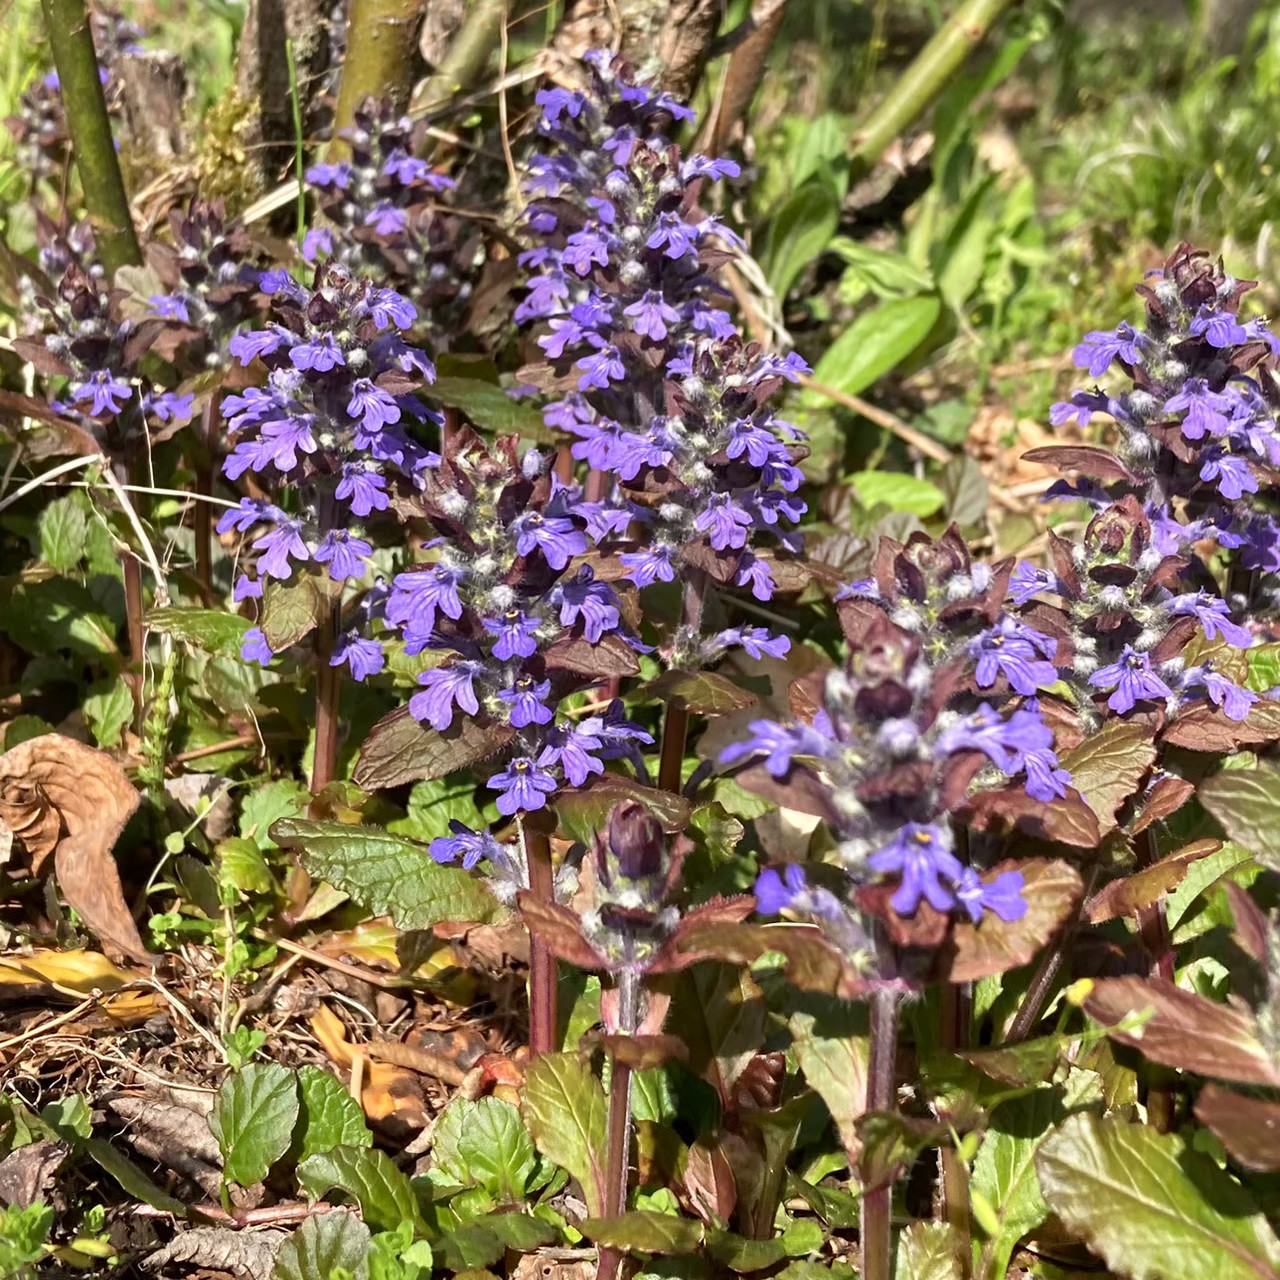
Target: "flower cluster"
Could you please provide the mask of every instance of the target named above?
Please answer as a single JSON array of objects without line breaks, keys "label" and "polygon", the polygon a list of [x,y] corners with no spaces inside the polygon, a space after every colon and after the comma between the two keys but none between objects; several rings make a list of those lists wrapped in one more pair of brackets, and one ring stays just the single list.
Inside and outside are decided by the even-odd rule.
[{"label": "flower cluster", "polygon": [[126,313],[124,292],[110,289],[105,272],[95,258],[92,233],[85,224],[61,233],[45,219],[39,219],[40,265],[54,286],[51,292],[32,291],[33,312],[43,320],[43,333],[13,340],[14,349],[43,374],[67,380],[65,392],[51,400],[52,409],[81,427],[117,457],[140,446],[145,436],[160,438],[191,418],[194,396],[161,388],[139,373],[139,364],[165,328],[161,320],[138,320]]},{"label": "flower cluster", "polygon": [[623,719],[618,701],[600,714],[573,717],[558,711],[563,698],[599,678],[638,670],[617,594],[585,566],[566,572],[589,544],[574,510],[579,491],[563,484],[550,472],[550,458],[533,449],[518,457],[515,437],[500,438],[491,449],[468,430],[450,436],[439,465],[426,472],[418,506],[441,536],[425,545],[431,560],[396,576],[386,610],[387,621],[401,629],[409,656],[427,651],[442,656],[439,664],[423,672],[408,708],[414,717],[442,733],[462,718],[477,718],[509,752],[504,767],[488,777],[488,785],[499,793],[498,810],[505,815],[542,808],[563,780],[576,787],[603,772],[605,760],[638,756],[638,745],[653,741],[647,733]]},{"label": "flower cluster", "polygon": [[1249,649],[1254,638],[1248,629],[1235,621],[1207,574],[1193,572],[1199,561],[1161,552],[1162,537],[1134,495],[1128,495],[1094,515],[1078,544],[1050,535],[1052,570],[1021,563],[1010,580],[1010,600],[1055,641],[1055,664],[1085,733],[1095,730],[1108,712],[1118,716],[1147,711],[1172,719],[1196,706],[1217,708],[1229,721],[1244,721],[1259,697],[1228,674],[1237,667],[1235,651]]},{"label": "flower cluster", "polygon": [[419,138],[411,120],[396,113],[389,101],[376,102],[370,97],[356,111],[352,125],[340,132],[350,149],[349,159],[312,165],[305,173],[306,183],[316,194],[326,225],[307,231],[302,250],[307,262],[328,259],[392,287],[414,301],[437,349],[443,349],[454,330],[450,320],[471,294],[467,258],[475,256],[476,244],[464,237],[462,224],[441,207],[440,198],[455,187],[452,178],[437,172],[417,155]]},{"label": "flower cluster", "polygon": [[1263,320],[1239,321],[1236,311],[1252,283],[1234,279],[1204,253],[1183,244],[1138,289],[1146,304],[1145,328],[1122,323],[1113,331],[1091,331],[1074,351],[1075,364],[1094,378],[1104,378],[1118,365],[1132,385],[1122,390],[1084,389],[1051,409],[1051,423],[1059,426],[1073,419],[1085,427],[1095,412],[1107,415],[1116,423],[1115,449],[1056,447],[1035,451],[1033,456],[1090,477],[1090,482],[1057,485],[1050,496],[1084,498],[1099,507],[1126,492],[1138,498],[1151,522],[1158,552],[1177,554],[1204,538],[1238,555],[1244,568],[1280,572],[1280,523],[1259,501],[1263,492],[1274,487],[1280,459],[1280,436],[1276,421],[1280,391],[1269,369],[1280,345]]},{"label": "flower cluster", "polygon": [[618,553],[627,578],[641,587],[698,572],[746,588],[761,602],[772,598],[776,583],[763,538],[789,550],[799,546],[789,529],[807,509],[798,497],[802,433],[774,416],[767,403],[782,383],[807,371],[799,357],[778,358],[743,342],[724,309],[713,272],[738,240],[715,216],[698,217],[696,203],[705,181],[738,174],[733,161],[682,156],[663,130],[693,114],[668,95],[633,83],[627,67],[605,52],[588,55],[590,90],[549,89],[539,94],[540,130],[552,145],[527,165],[528,227],[543,242],[521,256],[534,275],[516,318],[546,325],[538,341],[551,364],[555,386],[573,388],[543,411],[549,425],[577,439],[572,451],[595,471],[582,512],[592,539]]},{"label": "flower cluster", "polygon": [[[57,181],[64,175],[69,159],[69,138],[57,71],[49,71],[20,96],[18,114],[7,118],[5,122],[21,151],[23,164],[33,183],[43,180]],[[121,91],[117,68],[120,58],[142,52],[139,42],[145,34],[141,28],[117,11],[95,6],[90,15],[94,43],[108,111],[114,114],[120,110]]]},{"label": "flower cluster", "polygon": [[207,202],[193,201],[187,210],[170,212],[171,244],[152,242],[147,249],[148,261],[167,291],[148,298],[151,314],[170,323],[172,345],[185,347],[188,357],[204,368],[217,367],[227,359],[227,340],[249,314],[261,274],[254,264],[253,244],[242,226],[227,227],[221,201]]},{"label": "flower cluster", "polygon": [[[227,395],[221,404],[234,444],[222,467],[233,482],[249,472],[259,485],[282,490],[280,503],[246,497],[218,523],[219,533],[259,531],[250,545],[256,572],[241,575],[235,586],[235,599],[262,597],[265,579],[288,580],[298,567],[326,575],[335,586],[364,577],[373,548],[360,523],[389,508],[396,484],[413,491],[438,458],[411,437],[409,424],[435,422],[437,418],[414,393],[435,375],[430,359],[401,336],[416,320],[416,308],[404,298],[331,264],[320,267],[309,290],[283,271],[265,272],[259,285],[272,301],[272,319],[265,328],[236,334],[229,351],[244,367],[259,359],[267,369],[266,385]],[[346,663],[358,679],[382,668],[382,653],[376,642],[352,634],[343,638],[333,663]],[[266,663],[272,652],[260,627],[246,635],[244,656]],[[297,501],[287,504],[285,490]]]}]

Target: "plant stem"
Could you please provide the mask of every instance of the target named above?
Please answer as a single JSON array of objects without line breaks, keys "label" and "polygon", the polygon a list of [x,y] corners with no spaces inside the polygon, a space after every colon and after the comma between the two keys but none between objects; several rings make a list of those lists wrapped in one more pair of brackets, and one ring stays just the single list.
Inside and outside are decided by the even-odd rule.
[{"label": "plant stem", "polygon": [[[604,1216],[619,1216],[626,1212],[630,1158],[632,1068],[614,1054],[610,1079]],[[640,976],[628,967],[618,973],[618,1034],[634,1035],[638,1024]],[[601,1248],[596,1280],[615,1280],[622,1263],[622,1252],[609,1248]]]},{"label": "plant stem", "polygon": [[411,108],[414,115],[431,114],[447,104],[452,98],[471,86],[487,66],[490,55],[499,40],[500,29],[506,18],[507,0],[472,0],[470,11],[436,70],[412,101]]},{"label": "plant stem", "polygon": [[319,793],[336,775],[339,721],[340,671],[329,663],[339,634],[341,618],[341,602],[335,598],[328,606],[317,626],[315,641],[316,691],[316,722],[311,787],[313,794]]},{"label": "plant stem", "polygon": [[59,88],[83,191],[85,209],[94,232],[98,254],[110,278],[120,266],[140,264],[142,260],[112,134],[85,0],[41,0],[45,24],[59,81]]},{"label": "plant stem", "polygon": [[[869,1053],[866,1110],[871,1111],[891,1111],[895,1109],[895,1066],[901,994],[889,987],[881,986],[874,989],[869,1000]],[[891,1230],[892,1180],[883,1185],[864,1189],[862,1196],[860,1234],[861,1280],[892,1280],[892,1235]]]},{"label": "plant stem", "polygon": [[[1175,979],[1174,958],[1168,929],[1164,898],[1158,900],[1138,911],[1138,928],[1147,957],[1151,977],[1172,983]],[[1172,1090],[1165,1082],[1149,1086],[1146,1102],[1149,1122],[1158,1132],[1167,1133],[1172,1130],[1174,1117],[1174,1098]],[[1137,869],[1142,870],[1160,860],[1153,829],[1149,827],[1140,833],[1135,843]]]},{"label": "plant stem", "polygon": [[[196,570],[195,574],[204,603],[209,607],[213,606],[212,548],[214,525],[211,502],[197,500],[195,504],[194,530]],[[197,465],[195,488],[198,498],[212,497],[216,462],[216,446],[220,415],[216,392],[211,394],[203,409],[201,418],[202,452]]]},{"label": "plant stem", "polygon": [[[961,1257],[969,1257],[971,1234],[969,1174],[968,1165],[954,1145],[941,1150],[943,1217],[955,1230],[961,1242],[958,1251]],[[952,1052],[968,1048],[971,1040],[972,1000],[969,984],[947,983],[942,984],[941,995],[940,1043],[943,1050]]]},{"label": "plant stem", "polygon": [[[673,697],[669,703],[664,720],[659,760],[658,785],[663,790],[678,794],[681,789],[682,770],[689,719],[688,707],[681,698]],[[700,633],[709,580],[705,570],[689,569],[684,584],[681,631],[689,637],[691,645]]]},{"label": "plant stem", "polygon": [[767,59],[785,14],[788,0],[755,0],[746,22],[750,27],[730,57],[722,88],[714,109],[702,129],[698,149],[712,156],[720,155],[734,130],[744,120],[765,73]]},{"label": "plant stem", "polygon": [[[531,933],[530,938],[529,1003],[529,1037],[531,1054],[553,1053],[557,1047],[558,1024],[557,1011],[557,967],[555,958],[543,940]],[[516,817],[526,864],[530,892],[537,900],[554,903],[554,879],[549,832],[523,811]]]},{"label": "plant stem", "polygon": [[950,81],[970,53],[982,40],[991,26],[1013,0],[964,0],[899,77],[887,96],[858,125],[852,139],[852,176],[856,179],[872,169],[887,149],[929,106]]},{"label": "plant stem", "polygon": [[333,138],[328,148],[332,160],[350,156],[350,146],[340,133],[351,125],[356,111],[367,97],[389,97],[399,111],[406,105],[414,75],[415,34],[424,8],[422,0],[350,0],[346,23],[346,51],[335,114]]}]

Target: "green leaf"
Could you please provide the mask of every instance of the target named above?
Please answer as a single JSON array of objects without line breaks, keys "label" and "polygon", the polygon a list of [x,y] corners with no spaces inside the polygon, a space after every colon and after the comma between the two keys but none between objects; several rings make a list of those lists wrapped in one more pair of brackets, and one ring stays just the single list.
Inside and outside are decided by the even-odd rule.
[{"label": "green leaf", "polygon": [[446,1270],[461,1271],[491,1266],[500,1261],[507,1249],[528,1253],[552,1242],[558,1234],[549,1223],[522,1213],[488,1213],[449,1233],[436,1243],[439,1264]]},{"label": "green leaf", "polygon": [[975,1203],[985,1202],[990,1213],[975,1212],[975,1219],[987,1229],[978,1273],[981,1280],[1004,1280],[1012,1253],[1019,1240],[1049,1215],[1036,1177],[1034,1159],[1041,1144],[1064,1113],[1058,1089],[1044,1087],[1021,1099],[1014,1099],[999,1108],[976,1156],[969,1190]]},{"label": "green leaf", "polygon": [[819,180],[810,180],[793,192],[770,222],[761,258],[771,289],[777,298],[784,299],[791,285],[803,269],[818,258],[835,232],[839,222],[840,199],[830,185]]},{"label": "green leaf", "polygon": [[31,653],[52,653],[64,650],[89,658],[118,657],[115,622],[103,609],[99,600],[83,585],[68,578],[58,578],[39,582],[24,583],[13,591],[7,608],[0,617],[0,628]]},{"label": "green leaf", "polygon": [[1254,769],[1224,769],[1204,781],[1199,788],[1198,796],[1202,803],[1222,825],[1231,839],[1247,849],[1272,870],[1280,870],[1280,770],[1268,762]]},{"label": "green leaf", "polygon": [[140,1169],[126,1156],[103,1139],[90,1137],[84,1142],[84,1151],[121,1186],[128,1196],[179,1217],[187,1216],[187,1206],[168,1194]]},{"label": "green leaf", "polygon": [[297,1082],[293,1072],[278,1064],[249,1064],[225,1080],[219,1090],[209,1122],[223,1157],[225,1178],[244,1187],[252,1187],[264,1179],[273,1163],[287,1151],[299,1110]]},{"label": "green leaf", "polygon": [[925,518],[939,511],[945,505],[946,497],[942,491],[929,482],[904,473],[892,472],[865,471],[853,474],[850,478],[863,504],[868,508],[884,505],[894,512],[903,512]]},{"label": "green leaf", "polygon": [[[883,302],[859,316],[834,342],[819,361],[812,375],[815,381],[851,395],[859,394],[911,355],[928,337],[941,312],[941,302],[935,295]],[[817,391],[805,391],[800,400],[810,409],[824,407],[827,403]]]},{"label": "green leaf", "polygon": [[613,1217],[590,1217],[578,1225],[582,1233],[598,1245],[633,1253],[648,1254],[683,1254],[695,1252],[703,1243],[704,1229],[700,1221],[657,1212],[640,1210]]},{"label": "green leaf", "polygon": [[396,1166],[385,1152],[367,1147],[339,1146],[327,1152],[311,1156],[299,1164],[297,1172],[299,1184],[313,1202],[335,1188],[351,1196],[359,1205],[365,1222],[380,1230],[394,1230],[402,1221],[421,1222],[417,1201],[408,1177]]},{"label": "green leaf", "polygon": [[576,1054],[558,1053],[538,1056],[526,1071],[522,1102],[524,1120],[540,1152],[579,1181],[589,1213],[597,1216],[605,1204],[605,1153],[607,1142],[607,1108],[604,1090],[586,1062]]},{"label": "green leaf", "polygon": [[514,400],[500,387],[480,379],[441,375],[427,390],[427,396],[449,407],[460,409],[472,423],[481,429],[499,434],[515,434],[527,439],[543,440],[552,438],[538,407],[527,400]]},{"label": "green leaf", "polygon": [[509,1203],[523,1201],[529,1183],[537,1170],[538,1160],[533,1141],[521,1122],[519,1111],[514,1105],[497,1098],[488,1097],[478,1100],[463,1127],[458,1146],[458,1155],[474,1178],[496,1201]]},{"label": "green leaf", "polygon": [[180,641],[191,644],[211,654],[238,659],[244,634],[250,627],[249,621],[233,613],[221,610],[193,608],[169,607],[152,610],[144,619],[151,629],[167,633]]},{"label": "green leaf", "polygon": [[595,834],[604,829],[615,806],[624,801],[634,801],[643,805],[662,825],[665,831],[672,833],[682,830],[689,817],[689,804],[683,797],[647,786],[621,775],[608,773],[590,780],[584,787],[559,792],[554,799],[560,832],[571,840],[589,843]]},{"label": "green leaf", "polygon": [[273,1272],[273,1280],[329,1280],[336,1268],[341,1268],[357,1280],[364,1280],[368,1275],[367,1259],[371,1245],[370,1229],[351,1211],[339,1209],[305,1218],[300,1227],[284,1240],[277,1254]]},{"label": "green leaf", "polygon": [[934,291],[934,283],[930,274],[916,266],[910,259],[900,253],[874,248],[864,242],[844,236],[836,236],[829,242],[828,251],[836,254],[847,264],[850,274],[881,298],[903,298]]},{"label": "green leaf", "polygon": [[324,1154],[340,1146],[355,1148],[372,1146],[372,1135],[366,1125],[361,1107],[337,1078],[328,1072],[314,1066],[304,1066],[297,1072],[300,1101],[298,1132],[298,1159],[302,1160],[318,1154]]},{"label": "green leaf", "polygon": [[329,822],[310,822],[292,818],[276,821],[271,834],[284,847],[297,850],[309,873],[350,895],[373,915],[390,915],[401,930],[427,929],[440,922],[488,923],[504,912],[482,882],[460,867],[442,865],[432,860],[426,848],[381,830]]},{"label": "green leaf", "polygon": [[44,1245],[54,1222],[54,1210],[39,1200],[26,1207],[11,1205],[0,1211],[0,1277],[20,1276],[23,1268],[39,1261],[45,1256]]},{"label": "green leaf", "polygon": [[967,1273],[964,1263],[961,1240],[950,1223],[918,1221],[909,1224],[899,1240],[894,1280],[964,1280]]},{"label": "green leaf", "polygon": [[413,1241],[413,1223],[404,1222],[393,1232],[378,1233],[373,1237],[368,1257],[369,1280],[428,1280],[432,1269],[433,1257],[430,1244],[426,1240]]},{"label": "green leaf", "polygon": [[870,1045],[865,1006],[825,996],[805,995],[789,1020],[797,1062],[809,1083],[825,1102],[846,1149],[855,1157],[861,1146],[855,1124],[865,1109]]},{"label": "green leaf", "polygon": [[308,635],[325,615],[335,591],[342,584],[333,584],[327,575],[321,576],[304,573],[291,583],[269,580],[263,594],[260,625],[268,645],[278,653],[297,643]]},{"label": "green leaf", "polygon": [[279,779],[253,788],[247,792],[242,803],[239,825],[239,835],[254,840],[260,848],[269,849],[277,847],[269,834],[271,826],[279,819],[301,816],[306,811],[310,797],[304,786],[292,779]]},{"label": "green leaf", "polygon": [[450,820],[458,820],[475,830],[487,825],[489,820],[475,801],[476,782],[468,773],[460,773],[444,778],[418,782],[413,786],[408,799],[406,817],[388,822],[387,829],[392,833],[425,842],[449,834]]},{"label": "green leaf", "polygon": [[119,744],[123,728],[132,720],[135,707],[132,691],[123,679],[111,679],[94,684],[82,702],[82,708],[99,745],[104,748],[113,748]]},{"label": "green leaf", "polygon": [[1248,670],[1245,686],[1256,692],[1263,693],[1280,684],[1280,643],[1256,645],[1244,653]]},{"label": "green leaf", "polygon": [[1135,1280],[1272,1280],[1280,1274],[1280,1243],[1248,1192],[1204,1155],[1189,1148],[1179,1135],[1158,1133],[1150,1126],[1082,1113],[1070,1117],[1042,1145],[1035,1162],[1046,1205],[1069,1230],[1078,1234],[1112,1271]]},{"label": "green leaf", "polygon": [[726,677],[715,672],[669,669],[656,679],[643,686],[640,691],[648,699],[666,703],[678,697],[695,715],[712,716],[721,715],[755,705],[758,700],[755,694],[738,686]]},{"label": "green leaf", "polygon": [[38,518],[38,553],[41,559],[59,572],[69,572],[78,566],[85,552],[88,522],[81,502],[75,495],[52,500],[43,510]]},{"label": "green leaf", "polygon": [[219,882],[240,893],[270,893],[274,887],[271,870],[262,850],[254,841],[241,837],[229,837],[217,845],[218,874]]},{"label": "green leaf", "polygon": [[1105,721],[1100,731],[1091,735],[1062,757],[1062,767],[1071,772],[1071,781],[1098,819],[1100,832],[1104,836],[1116,828],[1116,814],[1127,799],[1135,793],[1156,755],[1153,737],[1143,726],[1116,719]]}]

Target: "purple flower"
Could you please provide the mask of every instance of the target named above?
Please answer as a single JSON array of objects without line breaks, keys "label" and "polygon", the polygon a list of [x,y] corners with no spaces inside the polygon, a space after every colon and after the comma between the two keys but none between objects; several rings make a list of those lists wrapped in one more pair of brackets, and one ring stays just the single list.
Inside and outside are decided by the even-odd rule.
[{"label": "purple flower", "polygon": [[385,656],[382,646],[375,640],[361,637],[355,632],[347,632],[339,637],[330,660],[330,666],[347,665],[354,680],[362,681],[368,677],[380,673],[385,665]]},{"label": "purple flower", "polygon": [[1034,695],[1038,689],[1053,685],[1058,679],[1057,670],[1049,660],[1056,651],[1056,641],[1005,615],[994,627],[984,632],[969,644],[969,652],[976,659],[975,678],[979,688],[990,688],[1002,674],[1014,691],[1025,696]]},{"label": "purple flower", "polygon": [[599,230],[581,230],[569,236],[562,254],[562,262],[581,277],[589,274],[593,263],[607,267],[609,260],[609,239]]},{"label": "purple flower", "polygon": [[1090,684],[1100,689],[1114,689],[1106,704],[1117,714],[1127,714],[1139,700],[1162,701],[1172,696],[1172,690],[1151,668],[1150,659],[1146,654],[1137,652],[1129,645],[1125,645],[1120,659],[1115,663],[1100,669],[1090,676]]},{"label": "purple flower", "polygon": [[312,185],[322,187],[332,187],[342,190],[347,189],[350,179],[351,167],[346,161],[335,164],[322,163],[313,165],[305,171],[305,181]]},{"label": "purple flower", "polygon": [[428,850],[431,857],[438,863],[451,863],[461,857],[463,868],[472,870],[484,857],[491,857],[495,851],[501,853],[501,845],[489,831],[475,832],[456,819],[450,819],[449,824],[452,836],[433,838]]},{"label": "purple flower", "polygon": [[1182,423],[1182,435],[1191,440],[1200,440],[1207,435],[1216,436],[1224,434],[1230,429],[1230,420],[1222,410],[1232,403],[1227,396],[1210,391],[1203,377],[1186,380],[1181,391],[1165,402],[1164,412],[1169,414],[1186,413]]},{"label": "purple flower", "polygon": [[320,334],[308,342],[294,346],[289,353],[293,366],[302,371],[327,372],[346,364],[344,353],[330,334]]},{"label": "purple flower", "polygon": [[152,295],[148,299],[152,313],[159,318],[175,320],[190,324],[190,316],[186,300],[182,297],[177,295]]},{"label": "purple flower", "polygon": [[245,574],[241,574],[237,578],[233,588],[232,598],[234,603],[239,603],[246,599],[260,599],[263,595],[263,584],[260,578],[252,578]]},{"label": "purple flower", "polygon": [[832,741],[812,726],[801,724],[786,726],[767,720],[752,721],[749,727],[750,737],[744,742],[732,743],[720,753],[720,764],[730,765],[752,755],[763,754],[766,769],[774,778],[783,779],[790,771],[795,755],[823,757],[833,748]]},{"label": "purple flower", "polygon": [[269,577],[285,580],[291,576],[293,567],[291,561],[305,562],[311,558],[311,554],[301,535],[303,527],[302,521],[295,518],[282,518],[271,530],[257,538],[252,545],[260,554],[258,565],[259,571]]},{"label": "purple flower", "polygon": [[445,731],[452,723],[455,705],[461,710],[471,715],[479,714],[479,703],[474,687],[474,680],[481,671],[480,664],[462,660],[449,666],[433,668],[418,675],[418,683],[424,688],[410,699],[409,708],[415,719],[426,722],[439,731]]},{"label": "purple flower", "polygon": [[614,382],[622,382],[626,377],[626,369],[617,347],[592,334],[588,334],[585,339],[595,350],[577,361],[575,366],[583,371],[578,385],[580,390],[585,391],[594,388],[605,390]]},{"label": "purple flower", "polygon": [[516,519],[510,530],[517,536],[517,553],[526,557],[536,548],[541,550],[552,570],[563,570],[572,558],[587,551],[587,539],[568,518],[545,516],[538,512],[529,512]]},{"label": "purple flower", "polygon": [[1059,578],[1048,570],[1037,567],[1026,561],[1020,561],[1011,575],[1009,582],[1009,598],[1014,605],[1021,606],[1043,592],[1056,592],[1060,590]]},{"label": "purple flower", "polygon": [[765,656],[782,658],[790,651],[791,642],[787,636],[774,636],[764,627],[742,626],[721,631],[708,642],[708,649],[713,652],[737,646],[742,647],[752,659],[759,661]]},{"label": "purple flower", "polygon": [[1023,896],[1025,882],[1021,872],[1014,870],[1003,871],[990,884],[984,883],[974,868],[964,867],[955,885],[955,897],[975,924],[980,922],[985,911],[991,911],[1007,924],[1019,920],[1027,913],[1028,905]]},{"label": "purple flower", "polygon": [[741,548],[745,545],[752,523],[750,514],[739,505],[731,494],[716,493],[711,495],[706,505],[694,520],[694,527],[701,532],[708,534],[711,547],[718,551]]},{"label": "purple flower", "polygon": [[1220,635],[1229,644],[1237,648],[1246,649],[1251,647],[1254,638],[1248,630],[1232,621],[1225,601],[1202,590],[1197,592],[1173,597],[1164,605],[1170,615],[1190,615],[1195,617],[1200,624],[1206,637],[1211,640]]},{"label": "purple flower", "polygon": [[1070,772],[1059,767],[1057,755],[1050,749],[1029,752],[1020,760],[1026,775],[1025,792],[1032,798],[1045,803],[1065,797],[1071,781]]},{"label": "purple flower", "polygon": [[[414,304],[392,289],[386,288],[372,288],[369,293],[367,304],[375,325],[381,330],[392,328],[403,330],[411,328],[418,318],[418,312]],[[434,377],[434,369],[425,369],[429,381]]]},{"label": "purple flower", "polygon": [[679,259],[691,254],[697,255],[697,228],[686,223],[675,213],[664,213],[659,215],[656,229],[646,241],[647,248],[662,249],[668,258]]},{"label": "purple flower", "polygon": [[505,770],[489,777],[485,785],[500,793],[496,802],[498,811],[505,816],[512,816],[519,811],[533,811],[545,807],[547,796],[557,790],[554,777],[540,768],[534,760],[526,756],[514,758]]},{"label": "purple flower", "polygon": [[559,765],[571,786],[582,787],[592,775],[604,774],[604,764],[592,753],[603,750],[605,742],[601,734],[605,723],[598,717],[592,717],[574,726],[554,726],[548,736],[548,742],[537,758],[538,767],[549,768]]},{"label": "purple flower", "polygon": [[269,330],[249,331],[236,334],[229,342],[228,349],[232,357],[238,359],[243,367],[247,367],[256,357],[271,354],[278,350],[285,341],[285,335],[274,329]]},{"label": "purple flower", "polygon": [[246,662],[255,662],[265,667],[271,663],[274,653],[266,641],[264,633],[260,628],[254,627],[246,631],[242,639],[240,654],[242,660]]},{"label": "purple flower", "polygon": [[624,309],[624,314],[633,318],[633,327],[636,332],[657,342],[665,341],[670,326],[679,322],[681,313],[665,301],[661,293],[654,290],[647,290],[639,300]]},{"label": "purple flower", "polygon": [[1140,343],[1146,339],[1127,323],[1121,323],[1114,332],[1104,331],[1092,331],[1086,334],[1083,340],[1073,351],[1073,362],[1078,367],[1087,369],[1092,378],[1102,377],[1117,357],[1131,366],[1141,363]]},{"label": "purple flower", "polygon": [[514,728],[523,728],[533,724],[549,724],[553,719],[553,711],[544,703],[551,690],[550,680],[538,682],[528,675],[521,675],[513,686],[499,691],[497,697],[510,707],[509,720]]},{"label": "purple flower", "polygon": [[754,887],[757,914],[776,916],[789,907],[796,898],[804,893],[807,887],[804,871],[801,865],[792,863],[787,865],[781,876],[777,870],[770,868],[760,873]]},{"label": "purple flower", "polygon": [[1024,755],[1040,751],[1052,745],[1053,733],[1037,712],[1021,708],[1005,720],[990,705],[983,704],[976,711],[943,731],[938,738],[938,750],[943,753],[971,750],[981,751],[995,765],[1007,774],[1017,773]]},{"label": "purple flower", "polygon": [[1242,344],[1248,340],[1249,335],[1244,326],[1240,325],[1234,313],[1216,310],[1208,306],[1203,306],[1190,326],[1190,333],[1194,336],[1203,336],[1211,346],[1219,349]]},{"label": "purple flower", "polygon": [[344,463],[342,476],[335,491],[336,498],[341,501],[349,501],[353,515],[366,518],[373,510],[386,510],[389,505],[389,498],[385,490],[385,481],[382,476],[369,470],[362,464]]},{"label": "purple flower", "polygon": [[901,916],[908,917],[914,914],[923,898],[938,912],[949,912],[956,904],[954,893],[940,883],[940,877],[955,883],[961,878],[964,869],[951,851],[949,835],[939,826],[906,823],[891,843],[869,856],[868,867],[880,874],[899,874],[902,882],[890,900],[894,910]]},{"label": "purple flower", "polygon": [[91,374],[88,379],[73,389],[72,398],[77,404],[89,400],[93,401],[88,416],[119,415],[133,392],[130,384],[117,377],[108,370],[100,370]]},{"label": "purple flower", "polygon": [[301,248],[301,255],[306,263],[313,264],[320,255],[332,257],[335,251],[333,235],[329,228],[310,228],[304,236]]},{"label": "purple flower", "polygon": [[553,594],[553,601],[559,604],[559,619],[562,627],[570,628],[582,621],[584,638],[591,644],[598,644],[604,634],[618,630],[621,620],[617,596],[607,583],[594,581],[590,570],[584,567],[583,574],[575,581],[558,585]]},{"label": "purple flower", "polygon": [[166,423],[171,421],[182,422],[188,421],[192,416],[194,400],[194,393],[181,394],[169,391],[147,393],[142,402],[143,411]]},{"label": "purple flower", "polygon": [[754,597],[761,602],[769,601],[773,596],[776,583],[768,562],[749,552],[745,552],[739,562],[734,581],[736,585],[750,587]]},{"label": "purple flower", "polygon": [[510,609],[499,618],[484,618],[483,623],[486,630],[497,638],[493,651],[494,656],[501,661],[511,661],[517,658],[529,658],[536,652],[537,646],[535,638],[539,624],[537,618],[530,618],[518,609]]},{"label": "purple flower", "polygon": [[372,545],[364,540],[353,536],[343,529],[328,532],[314,553],[314,559],[318,562],[328,564],[330,576],[335,582],[364,577],[366,559],[373,554]]},{"label": "purple flower", "polygon": [[346,412],[350,417],[360,419],[365,430],[370,433],[380,431],[384,426],[400,421],[401,409],[392,394],[377,386],[369,378],[361,378],[352,383],[351,395],[346,407]]},{"label": "purple flower", "polygon": [[1202,687],[1213,705],[1220,707],[1228,719],[1239,722],[1247,718],[1253,705],[1259,700],[1255,692],[1241,687],[1207,666],[1192,668],[1185,672],[1183,678],[1184,687]]},{"label": "purple flower", "polygon": [[454,620],[461,619],[464,608],[457,588],[465,576],[464,571],[440,565],[436,565],[397,575],[393,584],[394,589],[387,606],[387,619],[390,623],[404,626],[407,634],[429,639],[435,628],[437,611]]},{"label": "purple flower", "polygon": [[1258,480],[1244,458],[1221,449],[1214,449],[1206,456],[1199,473],[1200,479],[1208,482],[1216,480],[1218,491],[1230,501],[1238,501],[1245,492],[1256,493],[1259,488]]}]

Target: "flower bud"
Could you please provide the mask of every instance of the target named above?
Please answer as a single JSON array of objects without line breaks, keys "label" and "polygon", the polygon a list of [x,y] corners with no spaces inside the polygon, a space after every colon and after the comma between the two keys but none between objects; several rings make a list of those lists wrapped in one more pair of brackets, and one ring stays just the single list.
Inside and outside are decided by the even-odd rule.
[{"label": "flower bud", "polygon": [[615,806],[610,817],[607,835],[608,848],[619,876],[633,880],[661,875],[665,868],[666,839],[661,825],[649,810],[637,802],[629,801]]}]

